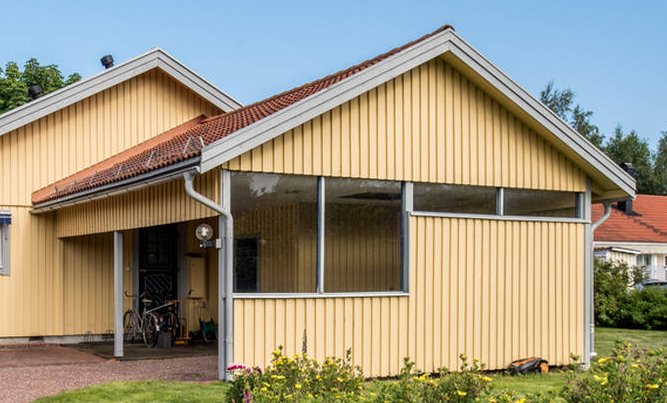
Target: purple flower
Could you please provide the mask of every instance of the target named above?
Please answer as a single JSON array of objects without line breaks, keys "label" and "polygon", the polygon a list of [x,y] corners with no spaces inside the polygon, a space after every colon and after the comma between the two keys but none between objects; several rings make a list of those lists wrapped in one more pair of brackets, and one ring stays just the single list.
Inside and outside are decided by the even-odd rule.
[{"label": "purple flower", "polygon": [[241,364],[234,364],[230,366],[226,369],[229,371],[244,370],[248,368],[245,365]]}]

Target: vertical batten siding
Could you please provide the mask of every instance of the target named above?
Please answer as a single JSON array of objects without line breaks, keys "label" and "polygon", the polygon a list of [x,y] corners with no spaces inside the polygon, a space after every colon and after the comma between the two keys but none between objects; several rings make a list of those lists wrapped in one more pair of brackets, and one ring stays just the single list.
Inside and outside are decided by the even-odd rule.
[{"label": "vertical batten siding", "polygon": [[[211,210],[186,195],[184,188],[184,183],[182,179],[176,179],[171,181],[139,190],[57,210],[57,233],[59,237],[67,237],[168,224],[209,217],[217,215],[215,211]],[[219,171],[215,170],[195,178],[195,188],[201,193],[214,200],[219,200]]]},{"label": "vertical batten siding", "polygon": [[[56,228],[56,219],[54,214],[35,216],[30,214],[32,192],[135,145],[201,114],[212,116],[222,111],[160,71],[153,70],[42,118],[32,123],[0,136],[0,209],[10,209],[12,213],[11,238],[11,276],[0,276],[0,337],[64,335],[64,311],[77,308],[64,305],[64,275],[62,245],[56,235],[77,235],[72,229],[63,232]],[[84,223],[70,224],[73,229],[95,224],[92,211],[87,211],[88,217]],[[82,206],[77,206],[78,211],[87,210]],[[80,230],[87,234],[91,230]]]},{"label": "vertical batten siding", "polygon": [[0,205],[0,209],[10,210],[12,215],[12,223],[9,227],[10,231],[10,276],[0,276],[0,337],[15,337],[29,335],[55,335],[62,334],[63,320],[63,302],[62,298],[63,276],[61,271],[62,247],[55,234],[54,216],[41,219],[30,214],[28,208],[4,206]]},{"label": "vertical batten siding", "polygon": [[568,364],[570,353],[583,354],[583,269],[584,265],[583,224],[484,220],[423,217],[412,217],[410,248],[410,295],[406,297],[307,298],[299,299],[236,299],[235,304],[235,361],[264,366],[270,361],[271,352],[279,345],[284,345],[288,354],[300,353],[305,337],[308,354],[319,359],[332,355],[343,356],[346,349],[351,348],[355,364],[360,365],[368,376],[397,375],[404,356],[409,356],[425,371],[435,371],[438,367],[459,368],[458,354],[480,359],[490,369],[503,369],[514,359],[535,355],[543,357],[555,365]]},{"label": "vertical batten siding", "polygon": [[153,70],[88,98],[11,132],[0,136],[0,204],[31,206],[31,192],[70,175],[176,126],[201,114],[212,116],[221,112],[190,90],[184,87],[163,73]]},{"label": "vertical batten siding", "polygon": [[411,355],[421,367],[430,372],[441,366],[456,368],[459,353],[478,358],[491,369],[505,368],[513,359],[534,355],[543,357],[555,365],[568,364],[570,353],[583,354],[583,309],[584,225],[572,223],[551,223],[420,217],[412,217],[411,222],[411,256],[410,327],[415,326],[415,340],[409,344],[414,350]]},{"label": "vertical batten siding", "polygon": [[225,167],[233,170],[383,179],[572,191],[585,191],[585,176],[571,161],[497,102],[440,59],[435,59],[380,86],[226,163]]},{"label": "vertical batten siding", "polygon": [[402,327],[407,321],[407,298],[403,297],[385,298],[331,298],[309,299],[235,299],[235,347],[234,360],[264,366],[270,362],[271,352],[280,345],[284,346],[288,354],[301,353],[304,346],[311,357],[321,360],[325,357],[335,355],[343,358],[347,349],[351,349],[354,363],[363,367],[366,376],[379,376],[396,374],[400,368],[408,340]]}]

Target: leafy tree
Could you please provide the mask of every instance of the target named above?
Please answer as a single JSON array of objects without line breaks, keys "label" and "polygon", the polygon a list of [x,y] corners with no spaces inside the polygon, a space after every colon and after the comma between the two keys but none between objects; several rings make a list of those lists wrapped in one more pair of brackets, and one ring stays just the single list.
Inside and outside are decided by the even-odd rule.
[{"label": "leafy tree", "polygon": [[40,85],[43,94],[47,94],[80,80],[81,76],[77,73],[72,73],[66,79],[56,64],[42,66],[35,58],[31,58],[24,65],[23,71],[21,71],[17,63],[12,61],[8,62],[5,66],[4,70],[0,67],[0,113],[4,112],[17,107],[29,101],[28,88],[32,85]]},{"label": "leafy tree", "polygon": [[650,149],[647,140],[640,137],[634,130],[629,133],[624,133],[621,126],[617,126],[614,131],[614,135],[609,139],[604,150],[610,158],[619,164],[626,162],[632,163],[636,172],[637,188],[637,193],[654,194],[657,187],[660,187],[653,176],[654,171],[652,157]]},{"label": "leafy tree", "polygon": [[653,176],[655,184],[655,188],[654,190],[656,194],[667,195],[667,131],[662,131],[662,135],[658,143],[653,164]]},{"label": "leafy tree", "polygon": [[575,130],[581,134],[597,147],[602,148],[604,137],[600,132],[598,127],[592,123],[593,111],[585,110],[582,106],[574,104],[575,93],[569,88],[562,90],[555,88],[553,80],[546,85],[540,94],[540,100],[563,120],[570,124]]}]

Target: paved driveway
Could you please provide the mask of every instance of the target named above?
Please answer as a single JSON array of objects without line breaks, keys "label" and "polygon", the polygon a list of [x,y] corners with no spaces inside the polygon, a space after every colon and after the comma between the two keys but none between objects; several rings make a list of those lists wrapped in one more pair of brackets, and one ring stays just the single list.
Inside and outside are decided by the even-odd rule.
[{"label": "paved driveway", "polygon": [[65,390],[75,389],[90,385],[112,381],[139,380],[170,380],[193,381],[209,381],[217,379],[217,357],[214,355],[191,357],[129,361],[120,361],[105,359],[92,354],[66,347],[51,345],[34,345],[15,347],[0,347],[0,402],[28,402],[40,397],[55,394]]}]

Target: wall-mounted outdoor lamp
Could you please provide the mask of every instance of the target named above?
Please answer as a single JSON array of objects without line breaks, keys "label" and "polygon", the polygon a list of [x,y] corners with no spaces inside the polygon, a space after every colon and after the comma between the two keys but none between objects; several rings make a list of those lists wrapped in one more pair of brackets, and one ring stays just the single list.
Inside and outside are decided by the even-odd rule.
[{"label": "wall-mounted outdoor lamp", "polygon": [[212,227],[209,224],[203,223],[198,225],[195,231],[195,235],[200,242],[200,248],[209,248],[213,247],[217,248],[221,248],[222,244],[220,239],[212,239],[214,232]]}]

